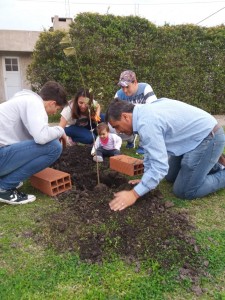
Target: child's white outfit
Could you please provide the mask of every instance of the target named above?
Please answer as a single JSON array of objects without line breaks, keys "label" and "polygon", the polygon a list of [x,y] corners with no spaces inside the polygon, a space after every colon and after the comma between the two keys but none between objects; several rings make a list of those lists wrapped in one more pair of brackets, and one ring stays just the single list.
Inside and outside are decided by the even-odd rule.
[{"label": "child's white outfit", "polygon": [[120,149],[122,144],[122,140],[121,137],[116,134],[112,133],[108,133],[108,138],[103,140],[98,136],[91,151],[91,155],[95,155],[92,160],[102,162],[104,156],[108,157],[121,154],[120,153]]}]

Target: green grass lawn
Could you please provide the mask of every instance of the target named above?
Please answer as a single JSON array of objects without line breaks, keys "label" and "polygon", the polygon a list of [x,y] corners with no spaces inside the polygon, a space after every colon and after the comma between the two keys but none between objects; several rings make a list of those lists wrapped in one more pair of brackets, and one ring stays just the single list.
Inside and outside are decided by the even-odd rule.
[{"label": "green grass lawn", "polygon": [[[58,208],[58,203],[55,199],[46,196],[31,187],[28,181],[24,184],[23,191],[37,195],[37,199],[34,203],[18,206],[12,206],[0,204],[0,300],[31,299],[61,299],[113,300],[122,299],[136,300],[147,299],[169,299],[173,300],[190,299],[210,299],[221,300],[225,299],[225,206],[225,189],[204,198],[182,202],[171,193],[171,185],[164,181],[159,186],[166,200],[176,203],[172,209],[179,211],[185,211],[190,217],[197,229],[193,233],[195,238],[201,246],[201,250],[194,253],[198,257],[204,257],[205,262],[208,266],[208,272],[202,276],[201,281],[202,294],[198,295],[198,291],[194,293],[189,280],[177,281],[178,266],[174,265],[170,270],[164,270],[157,261],[141,261],[140,265],[125,262],[115,257],[114,261],[105,261],[100,264],[93,264],[81,262],[76,254],[69,253],[57,254],[53,249],[42,246],[33,239],[32,232],[38,229],[38,224],[45,216],[47,212],[55,212]],[[129,150],[129,154],[135,155],[135,150]]]}]

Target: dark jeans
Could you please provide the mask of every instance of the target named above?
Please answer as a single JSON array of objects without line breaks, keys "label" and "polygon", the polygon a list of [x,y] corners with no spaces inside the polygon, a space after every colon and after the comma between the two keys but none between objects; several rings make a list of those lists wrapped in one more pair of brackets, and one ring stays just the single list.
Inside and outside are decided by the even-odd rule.
[{"label": "dark jeans", "polygon": [[100,147],[96,149],[96,152],[97,156],[108,157],[119,155],[120,155],[120,151],[116,149],[111,150],[107,150],[102,147]]},{"label": "dark jeans", "polygon": [[[93,143],[96,138],[97,134],[96,130],[97,124],[96,122],[92,122],[90,125],[90,121],[89,124],[87,126],[71,125],[65,128],[65,132],[67,136],[71,137],[74,142],[78,142],[84,144],[93,144]],[[101,122],[104,122],[105,116],[104,114],[100,114],[101,120]],[[92,134],[91,129],[91,128],[94,129]]]},{"label": "dark jeans", "polygon": [[223,151],[225,144],[225,135],[223,130],[221,127],[215,134],[211,134],[202,141],[195,149],[180,156],[171,156],[169,159],[169,170],[166,179],[174,184],[173,188],[174,194],[178,197],[186,199],[192,199],[205,196],[222,188],[225,188],[225,169],[223,170],[216,168],[217,163],[220,156]]}]

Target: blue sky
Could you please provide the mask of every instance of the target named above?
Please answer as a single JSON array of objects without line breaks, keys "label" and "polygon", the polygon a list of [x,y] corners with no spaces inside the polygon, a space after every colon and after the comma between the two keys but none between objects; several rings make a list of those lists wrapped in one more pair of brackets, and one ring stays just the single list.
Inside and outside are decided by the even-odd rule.
[{"label": "blue sky", "polygon": [[137,15],[147,19],[158,26],[164,25],[166,23],[171,25],[186,24],[196,24],[209,27],[225,24],[225,1],[189,0],[118,0],[114,1],[94,0],[82,0],[78,1],[70,0],[0,0],[0,29],[40,31],[44,29],[48,29],[52,26],[51,17],[57,15],[60,17],[70,17],[74,18],[79,12],[97,12],[103,15],[107,13],[124,16],[129,15]]}]

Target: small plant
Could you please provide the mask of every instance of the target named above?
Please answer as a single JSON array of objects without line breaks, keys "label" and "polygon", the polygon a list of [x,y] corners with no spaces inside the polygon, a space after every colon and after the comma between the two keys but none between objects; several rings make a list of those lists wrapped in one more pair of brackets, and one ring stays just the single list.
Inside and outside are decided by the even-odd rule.
[{"label": "small plant", "polygon": [[[64,54],[67,56],[75,56],[76,61],[78,66],[79,74],[80,74],[83,86],[85,88],[84,78],[82,74],[78,59],[77,54],[75,47],[71,46],[72,42],[68,33],[67,35],[63,37],[60,43],[61,44],[70,45],[70,46],[63,49]],[[96,123],[100,120],[98,116],[96,116],[96,111],[97,107],[96,107],[95,103],[91,103],[90,99],[85,95],[86,104],[88,105],[88,111],[91,130],[93,141],[94,149],[95,147],[95,137],[93,132],[94,130],[92,126],[92,121],[96,122]],[[97,162],[97,180],[98,186],[100,183],[99,168],[99,164],[97,159],[96,164]],[[90,87],[89,91],[90,93],[94,91]],[[102,96],[103,93],[102,92],[97,95]],[[96,153],[96,148],[95,151]]]}]

